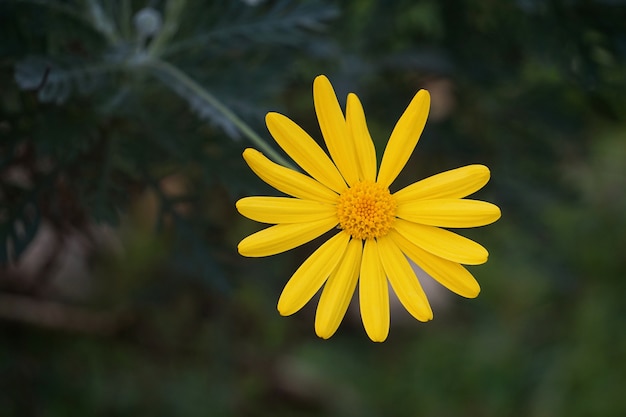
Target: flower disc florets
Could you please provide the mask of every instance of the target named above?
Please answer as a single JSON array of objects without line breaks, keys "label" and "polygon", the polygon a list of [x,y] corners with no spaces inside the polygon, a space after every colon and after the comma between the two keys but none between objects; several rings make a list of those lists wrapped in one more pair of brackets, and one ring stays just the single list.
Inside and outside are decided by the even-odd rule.
[{"label": "flower disc florets", "polygon": [[388,189],[374,182],[368,181],[363,181],[355,184],[341,193],[337,206],[337,212],[340,228],[344,230],[354,238],[363,240],[385,236],[391,227],[395,218],[396,202]]}]

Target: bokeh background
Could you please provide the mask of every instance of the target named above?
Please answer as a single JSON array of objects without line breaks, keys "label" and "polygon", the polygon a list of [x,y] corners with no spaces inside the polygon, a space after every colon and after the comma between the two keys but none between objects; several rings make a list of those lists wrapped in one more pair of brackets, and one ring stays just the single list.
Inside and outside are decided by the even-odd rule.
[{"label": "bokeh background", "polygon": [[[1,0],[0,17],[0,416],[141,416],[436,416],[626,416],[626,115],[626,2],[617,0],[364,0],[332,1],[219,0]],[[489,263],[471,268],[483,288],[477,300],[461,299],[422,277],[433,302],[435,320],[426,324],[413,321],[400,309],[393,309],[390,338],[382,345],[368,341],[356,310],[351,310],[334,337],[324,342],[313,334],[315,301],[291,318],[279,317],[275,307],[281,288],[300,262],[315,249],[317,242],[272,258],[249,259],[238,256],[236,242],[261,226],[240,217],[233,208],[238,197],[272,193],[246,166],[240,153],[259,138],[278,153],[262,122],[266,111],[283,111],[319,140],[311,94],[312,82],[317,74],[327,74],[343,102],[351,90],[360,96],[379,152],[408,102],[420,87],[431,90],[432,108],[427,127],[397,186],[473,162],[490,166],[493,180],[475,197],[499,204],[504,216],[494,225],[462,232],[490,249]]]}]

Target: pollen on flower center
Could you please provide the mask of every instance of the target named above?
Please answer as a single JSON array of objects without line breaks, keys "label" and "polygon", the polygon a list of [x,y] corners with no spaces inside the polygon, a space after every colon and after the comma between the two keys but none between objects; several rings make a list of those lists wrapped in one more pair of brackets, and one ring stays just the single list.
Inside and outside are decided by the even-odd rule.
[{"label": "pollen on flower center", "polygon": [[397,205],[394,197],[390,194],[389,190],[374,182],[368,181],[362,181],[345,190],[340,196],[337,206],[337,213],[340,227],[356,239],[365,239],[381,237],[387,234],[393,223]]}]

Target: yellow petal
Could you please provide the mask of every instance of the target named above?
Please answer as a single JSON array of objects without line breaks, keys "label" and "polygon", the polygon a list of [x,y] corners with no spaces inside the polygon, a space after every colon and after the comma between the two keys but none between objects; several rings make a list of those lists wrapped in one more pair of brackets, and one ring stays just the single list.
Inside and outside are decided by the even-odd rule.
[{"label": "yellow petal", "polygon": [[423,322],[431,320],[433,316],[428,300],[417,278],[413,269],[402,252],[394,242],[386,236],[378,238],[378,246],[382,265],[394,291],[402,304],[410,314],[418,320]]},{"label": "yellow petal", "polygon": [[359,290],[360,306],[361,316],[365,330],[371,340],[377,342],[383,342],[388,336],[390,321],[388,285],[380,258],[376,240],[372,239],[368,239],[365,243],[364,247],[360,273]]},{"label": "yellow petal", "polygon": [[329,81],[325,76],[321,75],[314,80],[314,104],[318,120],[323,137],[330,154],[333,160],[348,184],[351,185],[358,181],[358,167],[356,162],[354,145],[348,133],[344,116],[332,86]]},{"label": "yellow petal", "polygon": [[388,235],[398,246],[400,250],[417,264],[430,276],[451,291],[461,296],[469,298],[474,298],[480,293],[480,287],[478,283],[468,270],[458,263],[447,260],[434,255],[422,249],[418,246],[409,241],[396,231],[392,230]]},{"label": "yellow petal", "polygon": [[388,188],[406,164],[416,145],[424,128],[428,116],[430,105],[430,96],[427,90],[420,90],[414,97],[409,105],[397,123],[393,130],[383,155],[377,181],[381,185]]},{"label": "yellow petal", "polygon": [[238,250],[241,255],[249,257],[259,257],[268,256],[287,251],[303,244],[319,236],[328,231],[337,225],[337,218],[329,218],[307,223],[280,224],[266,228],[247,237],[240,242],[238,246]]},{"label": "yellow petal", "polygon": [[362,241],[357,239],[352,239],[349,243],[343,259],[325,284],[317,309],[315,319],[315,330],[317,335],[322,338],[327,339],[331,337],[336,331],[340,324],[345,314],[355,290],[360,270],[362,251]]},{"label": "yellow petal", "polygon": [[284,316],[291,315],[299,310],[311,299],[324,283],[330,274],[342,259],[348,245],[349,237],[348,233],[340,232],[331,238],[316,250],[298,269],[292,276],[286,285],[279,299],[277,308],[280,314]]},{"label": "yellow petal", "polygon": [[488,181],[490,177],[490,171],[486,166],[482,165],[474,164],[447,171],[427,178],[410,185],[398,191],[394,195],[398,204],[401,204],[423,199],[463,198],[475,192],[483,187]]},{"label": "yellow petal", "polygon": [[494,222],[500,218],[501,214],[500,209],[495,205],[487,202],[467,199],[438,199],[434,200],[421,200],[398,204],[396,216],[413,222],[434,226],[454,228],[466,228],[486,225]]},{"label": "yellow petal", "polygon": [[363,108],[356,94],[350,93],[347,98],[346,115],[346,121],[349,133],[353,139],[355,146],[356,157],[358,164],[360,180],[376,181],[376,154],[374,145],[367,126]]},{"label": "yellow petal", "polygon": [[435,255],[451,261],[469,265],[481,264],[487,261],[488,253],[484,247],[473,241],[450,231],[436,227],[414,223],[400,219],[396,219],[394,227],[399,233],[411,242],[425,250]]},{"label": "yellow petal", "polygon": [[338,198],[337,194],[319,182],[305,175],[277,164],[271,161],[260,152],[252,148],[248,148],[243,152],[243,157],[255,174],[265,182],[278,190],[294,197],[334,204]]},{"label": "yellow petal", "polygon": [[250,219],[260,222],[273,224],[286,223],[305,223],[325,219],[336,216],[336,208],[332,205],[321,203],[317,201],[283,197],[245,197],[236,202],[236,207],[240,214]]},{"label": "yellow petal", "polygon": [[293,160],[311,176],[329,188],[339,193],[345,189],[346,185],[340,173],[327,155],[320,147],[306,132],[290,119],[285,116],[278,113],[268,113],[266,117],[266,122],[268,129],[278,144]]}]

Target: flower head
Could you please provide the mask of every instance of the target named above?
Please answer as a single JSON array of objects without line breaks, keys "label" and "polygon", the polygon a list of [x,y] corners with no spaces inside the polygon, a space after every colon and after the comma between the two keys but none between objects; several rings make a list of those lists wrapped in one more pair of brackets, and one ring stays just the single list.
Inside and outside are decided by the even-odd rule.
[{"label": "flower head", "polygon": [[334,334],[343,318],[358,283],[361,315],[367,335],[374,341],[385,341],[389,330],[389,310],[388,281],[404,307],[419,321],[431,321],[433,314],[426,296],[407,258],[412,260],[437,281],[455,293],[468,298],[476,297],[480,290],[478,283],[462,264],[472,265],[485,263],[489,254],[481,245],[443,228],[463,228],[480,226],[495,222],[500,216],[500,209],[493,204],[464,198],[483,187],[489,179],[489,169],[482,165],[470,165],[438,174],[412,184],[392,194],[389,187],[406,164],[424,128],[430,105],[430,93],[421,89],[414,97],[394,128],[383,155],[378,173],[375,149],[368,130],[362,106],[356,94],[348,94],[345,117],[328,78],[319,75],[314,82],[314,104],[324,141],[330,157],[309,135],[290,119],[278,113],[268,113],[265,123],[278,144],[306,174],[275,164],[253,148],[246,149],[242,155],[250,167],[263,181],[291,197],[248,197],[240,199],[236,205],[239,212],[250,219],[273,225],[243,239],[237,247],[241,255],[252,257],[268,256],[295,248],[334,229],[338,231],[309,256],[288,281],[278,301],[280,315],[290,315],[298,311],[323,287],[315,318],[315,329],[318,336],[328,338]]}]

